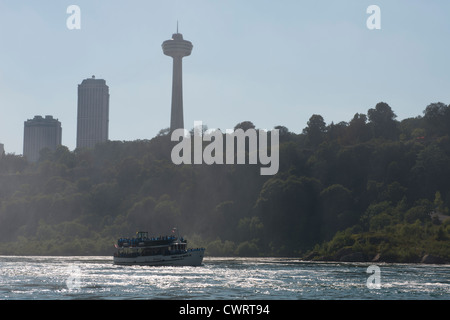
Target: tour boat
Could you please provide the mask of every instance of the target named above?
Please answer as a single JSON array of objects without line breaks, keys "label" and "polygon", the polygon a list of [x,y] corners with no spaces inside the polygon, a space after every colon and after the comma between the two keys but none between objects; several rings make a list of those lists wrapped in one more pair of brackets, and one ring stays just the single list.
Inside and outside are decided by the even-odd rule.
[{"label": "tour boat", "polygon": [[115,265],[139,265],[162,266],[197,266],[201,265],[204,256],[205,248],[187,249],[187,241],[179,236],[170,235],[170,236],[149,237],[147,232],[137,232],[136,238],[120,238],[115,246],[117,250],[114,254],[113,260]]}]

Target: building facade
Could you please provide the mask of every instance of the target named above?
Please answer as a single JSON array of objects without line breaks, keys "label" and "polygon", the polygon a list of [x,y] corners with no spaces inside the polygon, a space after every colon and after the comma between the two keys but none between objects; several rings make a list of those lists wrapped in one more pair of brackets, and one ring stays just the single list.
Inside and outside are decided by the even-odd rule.
[{"label": "building facade", "polygon": [[45,116],[45,118],[41,116],[36,116],[32,119],[24,122],[24,137],[23,154],[27,159],[29,161],[34,162],[39,161],[40,153],[43,149],[47,148],[53,151],[61,144],[62,136],[62,130],[61,123],[56,119],[49,115]]},{"label": "building facade", "polygon": [[92,78],[86,79],[78,86],[78,99],[77,122],[77,148],[92,148],[98,143],[108,141],[109,111],[109,88],[106,84],[106,81],[102,79],[95,79],[95,75]]},{"label": "building facade", "polygon": [[0,158],[1,158],[5,155],[4,144],[0,143]]}]

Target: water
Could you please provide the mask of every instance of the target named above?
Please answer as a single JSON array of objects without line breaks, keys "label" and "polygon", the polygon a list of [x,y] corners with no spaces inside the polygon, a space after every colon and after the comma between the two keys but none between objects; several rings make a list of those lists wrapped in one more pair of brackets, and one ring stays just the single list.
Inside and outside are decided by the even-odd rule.
[{"label": "water", "polygon": [[295,259],[263,258],[205,258],[202,267],[173,267],[119,266],[113,265],[111,257],[34,257],[0,256],[0,299],[13,300],[37,299],[41,300],[82,299],[133,299],[246,300],[272,300],[325,299],[330,300],[347,299],[363,299],[404,300],[409,299],[446,300],[450,299],[450,265],[390,264],[378,264],[380,271],[380,289],[371,289],[367,288],[367,280],[373,274],[367,273],[368,263],[317,263],[305,262]]}]

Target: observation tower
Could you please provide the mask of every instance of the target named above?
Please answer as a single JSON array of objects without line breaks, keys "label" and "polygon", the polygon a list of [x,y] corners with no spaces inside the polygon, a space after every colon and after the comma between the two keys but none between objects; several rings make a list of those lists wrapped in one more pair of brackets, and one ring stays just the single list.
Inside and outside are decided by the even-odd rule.
[{"label": "observation tower", "polygon": [[175,129],[184,128],[183,109],[182,74],[182,58],[191,54],[193,46],[191,42],[183,39],[182,34],[178,33],[178,23],[177,25],[177,33],[173,34],[172,39],[164,41],[162,45],[163,52],[164,54],[173,58],[173,70],[172,93],[171,115],[170,132],[173,132]]}]

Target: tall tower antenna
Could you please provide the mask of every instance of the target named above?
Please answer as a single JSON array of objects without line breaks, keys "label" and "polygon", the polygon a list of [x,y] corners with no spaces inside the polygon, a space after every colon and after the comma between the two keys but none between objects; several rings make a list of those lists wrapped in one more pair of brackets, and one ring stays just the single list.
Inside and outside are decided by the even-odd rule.
[{"label": "tall tower antenna", "polygon": [[177,22],[177,33],[172,35],[172,39],[164,41],[162,45],[163,52],[164,54],[173,58],[173,69],[172,92],[171,117],[170,130],[172,132],[177,129],[184,129],[183,108],[182,79],[182,58],[191,54],[193,46],[191,42],[183,39],[182,34],[178,33],[178,20]]}]

